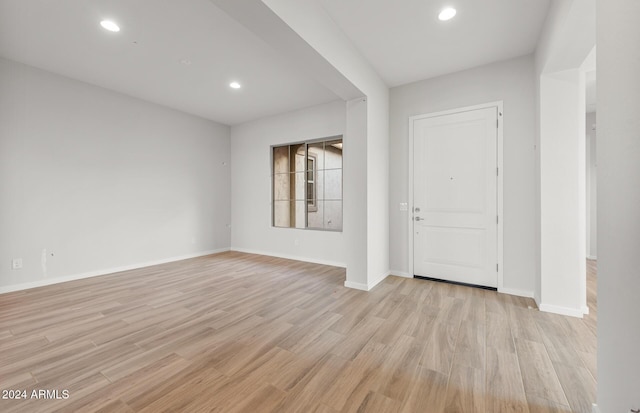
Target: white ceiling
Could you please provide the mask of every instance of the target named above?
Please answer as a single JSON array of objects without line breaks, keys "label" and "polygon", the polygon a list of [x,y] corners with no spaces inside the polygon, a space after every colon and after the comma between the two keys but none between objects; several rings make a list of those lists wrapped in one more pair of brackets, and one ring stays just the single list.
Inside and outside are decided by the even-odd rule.
[{"label": "white ceiling", "polygon": [[[534,51],[550,4],[548,0],[323,0],[319,0],[328,13],[369,61],[387,84],[392,87],[531,53]],[[457,17],[447,22],[440,22],[436,16],[446,5],[457,8]]]},{"label": "white ceiling", "polygon": [[[232,125],[274,114],[335,100],[337,96],[283,60],[281,56],[248,30],[224,13],[208,0],[0,0],[0,56],[219,122]],[[100,27],[99,22],[106,18],[116,21],[122,29],[119,33],[110,33]],[[244,86],[239,90],[230,89],[228,85],[234,79]],[[190,65],[181,64],[180,60],[190,60]]]},{"label": "white ceiling", "polygon": [[[337,96],[307,73],[303,73],[253,33],[230,17],[208,0],[0,0],[0,56],[219,122],[232,125],[267,116],[335,100]],[[395,86],[530,53],[534,51],[550,0],[318,0],[389,86]],[[436,15],[445,4],[458,8],[458,15],[450,22],[440,22]],[[122,29],[119,33],[110,33],[100,27],[99,22],[104,18],[116,21]],[[244,85],[240,90],[229,89],[228,83],[235,79]]]}]

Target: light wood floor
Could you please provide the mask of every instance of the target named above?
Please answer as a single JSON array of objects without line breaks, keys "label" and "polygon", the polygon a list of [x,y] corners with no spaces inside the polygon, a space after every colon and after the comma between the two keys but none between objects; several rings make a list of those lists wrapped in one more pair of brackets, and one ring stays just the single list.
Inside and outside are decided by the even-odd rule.
[{"label": "light wood floor", "polygon": [[477,289],[391,276],[369,293],[343,288],[344,269],[274,258],[231,252],[190,260],[8,294],[0,295],[0,389],[27,389],[69,390],[68,400],[0,400],[0,412],[278,412],[489,412],[590,412],[596,389],[596,345],[595,264],[589,261],[589,302],[592,313],[583,320],[538,312],[532,300]]}]

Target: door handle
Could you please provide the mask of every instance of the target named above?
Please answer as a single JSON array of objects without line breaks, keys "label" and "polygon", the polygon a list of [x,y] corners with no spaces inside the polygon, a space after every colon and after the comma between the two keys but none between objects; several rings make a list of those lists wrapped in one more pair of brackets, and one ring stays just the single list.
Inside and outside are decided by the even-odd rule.
[{"label": "door handle", "polygon": [[419,217],[415,217],[414,220],[416,221],[420,221],[424,219],[420,217]]}]

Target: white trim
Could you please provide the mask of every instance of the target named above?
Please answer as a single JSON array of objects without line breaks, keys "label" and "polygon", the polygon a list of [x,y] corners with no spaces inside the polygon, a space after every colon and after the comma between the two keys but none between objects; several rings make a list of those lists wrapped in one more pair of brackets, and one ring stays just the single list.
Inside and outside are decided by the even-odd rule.
[{"label": "white trim", "polygon": [[590,311],[588,306],[586,305],[584,306],[582,306],[582,310],[584,315],[588,315]]},{"label": "white trim", "polygon": [[534,298],[534,294],[532,291],[528,291],[516,289],[506,288],[502,287],[504,288],[499,288],[498,291],[500,293],[516,296],[530,298]]},{"label": "white trim", "polygon": [[344,287],[356,289],[364,291],[369,291],[371,290],[389,276],[392,272],[388,271],[384,273],[374,281],[366,284],[349,281],[344,281]]},{"label": "white trim", "polygon": [[503,191],[503,177],[504,173],[503,152],[504,139],[503,126],[504,121],[503,110],[503,100],[493,102],[419,115],[409,117],[409,148],[408,155],[409,175],[408,218],[408,261],[409,274],[414,274],[413,239],[413,210],[414,206],[413,191],[413,186],[414,164],[413,160],[414,146],[414,121],[434,117],[489,108],[497,108],[498,127],[497,138],[497,165],[499,172],[497,179],[497,212],[498,216],[497,237],[497,261],[498,265],[497,278],[497,287],[499,291],[503,289],[504,269],[504,260],[503,251],[504,247],[503,232],[504,215],[503,204],[504,200]]},{"label": "white trim", "polygon": [[540,310],[541,311],[580,318],[583,318],[583,312],[581,308],[577,309],[547,304],[542,303],[538,305]]},{"label": "white trim", "polygon": [[409,117],[409,134],[408,138],[409,142],[408,159],[408,212],[407,217],[408,239],[408,266],[409,274],[415,274],[414,269],[414,232],[413,228],[414,202],[414,125],[415,120],[414,117]]},{"label": "white trim", "polygon": [[205,256],[218,253],[229,251],[229,248],[221,248],[223,249],[210,250],[168,258],[123,266],[104,269],[71,275],[40,280],[32,282],[4,286],[0,287],[0,294],[30,289],[50,285],[110,274],[137,269],[178,261]]},{"label": "white trim", "polygon": [[283,254],[271,252],[250,249],[231,247],[230,250],[232,251],[253,254],[268,256],[287,259],[306,262],[318,264],[338,267],[342,268],[346,268],[346,264],[339,262],[321,259],[304,257],[288,254]]},{"label": "white trim", "polygon": [[497,184],[497,210],[498,218],[497,235],[497,254],[498,272],[497,276],[498,280],[498,289],[504,289],[504,226],[504,194],[503,190],[504,180],[504,166],[503,153],[504,139],[503,126],[504,122],[503,109],[503,101],[499,101],[494,103],[497,107],[498,126],[497,137],[497,165],[498,169]]},{"label": "white trim", "polygon": [[600,410],[597,404],[593,403],[592,406],[592,413],[600,413]]},{"label": "white trim", "polygon": [[390,275],[407,278],[415,278],[410,273],[402,271],[396,270],[391,270],[390,273]]},{"label": "white trim", "polygon": [[587,259],[592,260],[597,260],[597,256],[595,256],[587,255]]},{"label": "white trim", "polygon": [[345,287],[360,290],[365,291],[369,291],[369,289],[367,285],[366,284],[358,283],[350,281],[345,281],[344,284]]}]

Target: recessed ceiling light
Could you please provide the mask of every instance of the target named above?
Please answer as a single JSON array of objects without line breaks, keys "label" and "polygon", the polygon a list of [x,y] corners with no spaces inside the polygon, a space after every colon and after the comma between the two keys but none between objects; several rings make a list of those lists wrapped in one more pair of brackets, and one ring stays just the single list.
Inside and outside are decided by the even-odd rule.
[{"label": "recessed ceiling light", "polygon": [[180,62],[182,64],[188,66],[192,64],[191,60],[187,59],[181,59]]},{"label": "recessed ceiling light", "polygon": [[451,19],[455,16],[457,12],[456,9],[452,8],[444,8],[440,13],[438,17],[440,21],[446,21]]},{"label": "recessed ceiling light", "polygon": [[238,89],[242,87],[241,86],[238,82],[234,81],[229,84],[230,87],[234,89]]},{"label": "recessed ceiling light", "polygon": [[104,20],[100,22],[100,25],[105,29],[112,32],[118,32],[120,31],[120,27],[115,23],[112,21],[108,20]]}]

